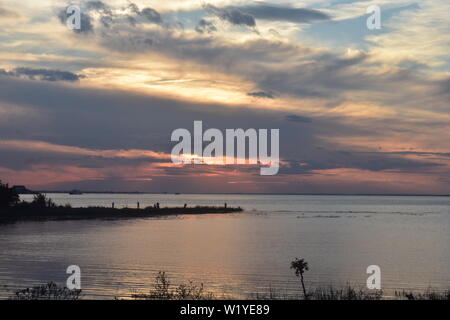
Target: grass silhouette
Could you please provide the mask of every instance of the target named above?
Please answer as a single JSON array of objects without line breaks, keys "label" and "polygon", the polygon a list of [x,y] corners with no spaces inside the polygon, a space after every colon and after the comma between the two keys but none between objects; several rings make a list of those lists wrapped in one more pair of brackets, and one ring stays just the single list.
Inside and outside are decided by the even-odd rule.
[{"label": "grass silhouette", "polygon": [[134,293],[130,296],[136,300],[214,300],[214,295],[209,292],[205,292],[203,284],[197,285],[190,281],[187,283],[174,286],[170,281],[168,277],[165,272],[160,271],[155,278],[155,282],[151,288],[148,293]]},{"label": "grass silhouette", "polygon": [[56,284],[52,282],[48,283],[48,284],[20,290],[15,293],[10,299],[13,300],[79,300],[81,296],[81,290],[71,290],[66,287],[60,287]]}]

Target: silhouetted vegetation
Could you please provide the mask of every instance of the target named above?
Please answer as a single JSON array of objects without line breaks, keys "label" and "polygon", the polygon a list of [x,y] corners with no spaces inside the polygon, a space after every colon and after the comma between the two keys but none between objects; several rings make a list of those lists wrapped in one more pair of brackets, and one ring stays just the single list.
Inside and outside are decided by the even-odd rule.
[{"label": "silhouetted vegetation", "polygon": [[[197,285],[190,281],[188,283],[179,285],[173,285],[168,278],[165,272],[160,271],[157,275],[154,283],[148,293],[132,293],[131,298],[138,300],[206,300],[217,299],[213,293],[205,291],[203,284]],[[349,284],[341,287],[327,286],[329,287],[320,287],[307,291],[306,294],[309,300],[381,300],[384,298],[382,290],[372,290],[356,288]],[[304,299],[305,293],[300,294],[289,294],[286,290],[276,289],[269,287],[266,292],[262,292],[247,295],[249,299],[264,300],[299,300]],[[450,300],[450,289],[442,293],[428,289],[425,293],[395,292],[395,299],[420,300]],[[301,259],[296,259],[295,262],[303,262],[303,264],[295,264],[299,267],[303,266],[303,271],[307,270],[305,265],[305,261]]]},{"label": "silhouetted vegetation", "polygon": [[[380,290],[373,292],[361,289],[357,289],[349,285],[337,288],[332,286],[326,287],[319,287],[313,290],[307,291],[307,296],[309,300],[381,300],[383,297],[383,292]],[[304,299],[305,295],[303,291],[302,294],[290,294],[285,290],[279,290],[270,287],[267,292],[264,292],[251,295],[250,299],[265,300],[299,300]]]},{"label": "silhouetted vegetation", "polygon": [[242,212],[241,208],[206,207],[182,208],[184,207],[162,208],[158,208],[150,207],[143,209],[124,208],[120,209],[116,208],[97,207],[79,208],[73,208],[69,206],[57,206],[47,200],[39,199],[37,203],[33,202],[29,203],[22,202],[12,207],[10,207],[0,213],[0,221],[6,222],[20,220],[70,220],[93,219],[117,219],[142,218],[164,216],[191,214],[195,215],[202,214],[212,214]]},{"label": "silhouetted vegetation", "polygon": [[383,296],[383,292],[381,290],[369,291],[361,289],[356,289],[349,285],[338,289],[331,286],[324,288],[318,288],[308,293],[309,299],[316,300],[381,300]]},{"label": "silhouetted vegetation", "polygon": [[315,290],[307,292],[304,282],[304,273],[309,270],[309,266],[307,262],[303,259],[295,258],[295,260],[291,262],[291,269],[295,269],[295,275],[300,278],[303,294],[303,298],[306,300],[310,299],[315,300],[380,300],[382,297],[382,290],[373,291],[369,291],[361,289],[356,289],[349,285],[338,289],[331,286],[324,288],[316,288]]},{"label": "silhouetted vegetation", "polygon": [[34,207],[42,209],[49,208],[55,208],[56,206],[52,199],[48,198],[47,197],[45,194],[37,193],[39,194],[34,195],[34,198],[32,202],[31,201],[31,206]]},{"label": "silhouetted vegetation", "polygon": [[396,298],[411,300],[450,300],[450,290],[447,290],[443,292],[437,292],[430,289],[426,289],[428,290],[423,293],[417,293],[409,291],[409,292],[404,290],[400,292],[396,291],[395,294]]},{"label": "silhouetted vegetation", "polygon": [[10,207],[16,205],[19,201],[19,196],[16,191],[12,188],[10,188],[8,184],[3,184],[0,180],[0,208],[5,208]]},{"label": "silhouetted vegetation", "polygon": [[165,272],[160,271],[156,277],[155,282],[152,289],[147,293],[135,293],[131,295],[133,299],[140,300],[210,300],[214,299],[213,293],[205,292],[203,284],[197,285],[190,281],[185,284],[180,284],[174,287],[169,280]]},{"label": "silhouetted vegetation", "polygon": [[[176,285],[171,283],[166,273],[160,271],[156,276],[154,282],[149,291],[145,293],[133,292],[131,298],[137,300],[212,300],[217,298],[213,293],[205,290],[203,283],[198,285],[190,281],[186,283]],[[306,293],[309,300],[383,300],[383,291],[377,290],[358,289],[348,284],[345,286],[338,288],[332,286],[326,287],[319,287]],[[70,290],[65,287],[60,287],[56,284],[51,282],[47,284],[19,290],[12,295],[9,299],[16,300],[80,300],[82,290]],[[421,293],[405,291],[395,292],[394,299],[401,300],[450,300],[450,290],[442,292],[435,291],[429,289],[425,292]],[[286,290],[276,289],[269,287],[266,292],[261,292],[254,294],[249,294],[247,298],[254,300],[299,300],[304,299],[304,293],[294,294],[290,293]]]},{"label": "silhouetted vegetation", "polygon": [[48,284],[20,290],[15,293],[10,299],[15,300],[79,300],[81,295],[81,290],[71,290],[66,287],[60,287],[56,284],[52,282],[48,283]]},{"label": "silhouetted vegetation", "polygon": [[295,258],[295,260],[291,262],[291,269],[294,269],[297,277],[300,277],[302,287],[304,295],[304,299],[306,300],[308,299],[308,295],[304,284],[304,279],[303,274],[310,269],[307,262],[303,259]]},{"label": "silhouetted vegetation", "polygon": [[19,220],[65,220],[88,219],[114,219],[155,217],[162,216],[188,214],[211,214],[239,212],[243,211],[240,207],[236,208],[226,207],[203,206],[189,207],[186,205],[182,207],[160,207],[159,203],[144,209],[124,208],[120,209],[114,208],[114,204],[111,208],[103,207],[73,208],[68,204],[61,206],[56,205],[53,201],[44,194],[36,193],[32,202],[19,201],[19,196],[14,189],[5,184],[0,184],[0,206],[2,209],[0,212],[0,222],[13,222]]}]

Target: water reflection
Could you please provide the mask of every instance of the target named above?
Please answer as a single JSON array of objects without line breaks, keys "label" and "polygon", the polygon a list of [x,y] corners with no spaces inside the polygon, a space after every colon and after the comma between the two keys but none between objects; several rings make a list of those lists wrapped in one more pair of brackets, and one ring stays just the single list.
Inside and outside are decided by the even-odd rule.
[{"label": "water reflection", "polygon": [[[207,291],[213,291],[217,297],[231,297],[246,298],[257,292],[266,292],[270,287],[284,293],[294,295],[300,293],[298,282],[289,266],[294,257],[304,257],[312,268],[306,275],[307,286],[352,284],[364,286],[367,276],[365,272],[368,265],[378,264],[382,271],[382,285],[384,289],[425,289],[430,286],[443,289],[450,287],[450,258],[448,245],[450,238],[448,204],[439,198],[433,207],[429,205],[430,199],[414,199],[410,202],[404,199],[391,205],[389,211],[386,205],[372,205],[372,199],[348,199],[346,204],[341,198],[337,207],[335,199],[323,197],[320,204],[313,198],[281,198],[272,200],[273,211],[260,211],[268,200],[263,196],[247,196],[243,199],[228,197],[228,202],[248,208],[251,197],[253,202],[249,207],[258,211],[247,211],[241,214],[188,216],[159,219],[145,219],[110,221],[71,221],[18,223],[0,226],[0,284],[14,289],[52,281],[64,284],[67,277],[65,273],[67,266],[75,264],[81,266],[83,294],[87,297],[110,298],[117,296],[129,296],[132,290],[147,292],[159,270],[167,271],[173,283],[192,281],[204,284]],[[2,287],[1,293],[4,298],[8,293]],[[426,201],[419,205],[417,201]],[[213,199],[202,199],[207,202]]]}]

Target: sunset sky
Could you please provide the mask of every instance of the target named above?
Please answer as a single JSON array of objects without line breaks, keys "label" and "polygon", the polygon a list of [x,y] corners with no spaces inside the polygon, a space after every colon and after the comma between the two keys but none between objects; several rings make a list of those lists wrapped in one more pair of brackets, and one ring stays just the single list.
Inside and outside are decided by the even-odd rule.
[{"label": "sunset sky", "polygon": [[[0,0],[0,181],[41,190],[80,190],[88,191],[304,193],[450,194],[450,2],[446,0],[409,1],[319,0],[288,1],[176,0],[108,1]],[[275,176],[260,176],[259,165],[174,165],[169,158],[174,143],[170,141],[171,132],[179,127],[192,130],[194,120],[201,120],[205,128],[280,129],[280,173]],[[72,4],[81,5],[82,13],[82,30],[70,30],[66,25],[65,9]],[[381,30],[369,30],[366,25],[368,7],[374,4],[381,6],[382,26]]]}]

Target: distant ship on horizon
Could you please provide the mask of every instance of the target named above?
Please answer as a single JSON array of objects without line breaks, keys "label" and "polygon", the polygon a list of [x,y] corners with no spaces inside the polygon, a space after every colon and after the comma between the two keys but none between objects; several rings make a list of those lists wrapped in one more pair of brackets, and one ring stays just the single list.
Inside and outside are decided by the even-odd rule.
[{"label": "distant ship on horizon", "polygon": [[82,191],[78,190],[73,190],[68,193],[71,195],[82,195],[83,193]]}]

